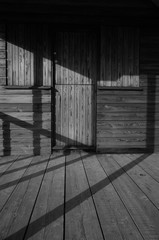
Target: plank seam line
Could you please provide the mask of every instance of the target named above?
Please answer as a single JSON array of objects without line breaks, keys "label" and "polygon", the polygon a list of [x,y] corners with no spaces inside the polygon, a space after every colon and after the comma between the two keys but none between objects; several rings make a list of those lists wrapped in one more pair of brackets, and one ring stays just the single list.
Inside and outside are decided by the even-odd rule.
[{"label": "plank seam line", "polygon": [[87,181],[91,195],[91,196],[93,203],[96,214],[98,221],[101,231],[103,239],[104,240],[105,240],[104,234],[100,220],[96,206],[93,195],[90,184],[89,183],[89,182],[86,170],[83,162],[83,158],[80,152],[81,161],[83,166]]},{"label": "plank seam line", "polygon": [[[29,179],[29,181],[27,185],[27,187],[25,193],[22,198],[20,202],[19,206],[16,212],[17,213],[18,213],[18,211],[21,207],[24,199],[29,186],[30,180],[32,179]],[[7,237],[9,233],[11,228],[12,228],[12,224],[10,224],[10,226],[7,230]],[[15,219],[16,219],[14,216],[13,221],[13,223]],[[18,186],[18,185],[19,184],[15,185]],[[17,214],[15,215],[17,216]],[[31,162],[32,162],[32,161],[31,160]],[[30,165],[30,164],[29,163],[29,165]],[[28,168],[27,167],[27,169],[28,169]],[[23,173],[23,175],[24,175],[24,174]],[[18,180],[18,182],[19,182],[19,181]]]},{"label": "plank seam line", "polygon": [[64,171],[64,202],[63,217],[63,240],[65,240],[65,228],[66,218],[65,214],[66,210],[66,156],[65,154],[65,158]]},{"label": "plank seam line", "polygon": [[[118,196],[125,208],[128,213],[134,224],[138,230],[140,234],[143,239],[144,240],[145,240],[145,239],[141,231],[140,230],[140,229],[136,223],[134,218],[132,217],[130,212],[126,205],[122,199],[115,186],[113,182],[110,178],[108,174],[106,172],[104,168],[98,158],[97,156],[97,159],[98,161],[105,173],[110,182],[110,185],[111,183],[113,187]],[[125,171],[124,172],[125,174]]]},{"label": "plank seam line", "polygon": [[0,174],[0,178],[1,177],[5,174],[5,172],[9,170],[9,168],[13,167],[12,166],[19,157],[18,155],[15,159],[14,161],[13,159],[13,161],[4,172]]},{"label": "plank seam line", "polygon": [[[159,181],[154,177],[153,176],[151,173],[144,169],[146,168],[142,167],[141,163],[139,163],[138,166],[141,166],[139,167],[143,170],[157,182],[159,183]],[[129,156],[127,157],[131,160],[134,160],[129,157]]]},{"label": "plank seam line", "polygon": [[[124,173],[128,174],[127,175],[134,183],[142,192],[149,200],[156,209],[159,210],[159,209],[153,202],[149,197],[142,189],[134,180],[130,175],[130,174],[126,172],[128,171],[125,171],[124,167],[122,167],[113,157],[113,159],[117,164],[124,172]],[[146,172],[144,169],[142,170],[145,172]],[[141,167],[138,165],[137,165],[137,166]]]},{"label": "plank seam line", "polygon": [[[19,183],[21,180],[22,177],[23,179],[23,175],[24,176],[26,172],[33,160],[32,158],[32,161],[31,161],[26,169],[19,180],[18,180],[16,185],[12,191],[10,195],[4,204],[1,210],[0,211],[1,212],[7,203],[10,199],[13,194],[13,193],[16,189],[17,188]],[[20,156],[17,156],[19,157],[16,159],[17,161]]]},{"label": "plank seam line", "polygon": [[25,239],[29,226],[30,221],[32,217],[35,206],[40,192],[44,178],[46,173],[47,169],[51,156],[51,153],[50,156],[48,158],[48,162],[47,162],[45,170],[40,184],[39,189],[37,193],[37,195],[34,202],[30,216],[28,220],[28,221],[25,232],[23,238],[23,240]]}]

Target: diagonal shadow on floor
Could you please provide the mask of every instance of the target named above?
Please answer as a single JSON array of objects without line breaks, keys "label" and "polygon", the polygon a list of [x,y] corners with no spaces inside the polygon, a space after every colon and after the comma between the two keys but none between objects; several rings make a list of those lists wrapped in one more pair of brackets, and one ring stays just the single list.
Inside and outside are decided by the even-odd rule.
[{"label": "diagonal shadow on floor", "polygon": [[[90,188],[89,188],[76,196],[65,203],[65,214],[64,211],[64,205],[62,204],[50,212],[44,215],[35,221],[29,224],[17,232],[5,238],[5,240],[22,239],[23,239],[28,228],[28,227],[32,229],[31,230],[27,236],[27,240],[29,238],[38,232],[43,228],[47,226],[58,219],[59,218],[70,211],[83,202],[89,198],[94,194],[101,190],[111,183],[113,181],[123,175],[123,173],[124,173],[132,168],[136,165],[143,161],[152,154],[144,154],[132,162],[124,166],[124,172],[122,168],[121,168],[110,175],[101,181],[97,183]],[[84,156],[87,157],[89,156]]]}]

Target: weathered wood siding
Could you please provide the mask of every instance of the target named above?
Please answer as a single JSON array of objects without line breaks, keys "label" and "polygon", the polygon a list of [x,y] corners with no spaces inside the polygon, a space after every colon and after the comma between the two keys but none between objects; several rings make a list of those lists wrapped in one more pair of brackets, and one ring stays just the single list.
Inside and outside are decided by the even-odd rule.
[{"label": "weathered wood siding", "polygon": [[97,36],[96,32],[89,32],[82,31],[80,32],[62,32],[57,34],[56,45],[57,52],[56,59],[56,63],[55,70],[56,68],[55,81],[56,109],[55,113],[56,123],[55,129],[56,135],[55,143],[57,147],[78,147],[87,148],[95,146],[95,127],[96,121],[95,88],[97,77],[97,68],[96,64],[97,58]]},{"label": "weathered wood siding", "polygon": [[6,89],[2,86],[0,89],[0,155],[23,154],[38,154],[47,153],[51,152],[51,95],[50,90],[30,89]]},{"label": "weathered wood siding", "polygon": [[7,57],[6,50],[6,36],[5,25],[0,24],[0,86],[3,85],[7,84],[6,83],[6,55]]},{"label": "weathered wood siding", "polygon": [[101,32],[101,67],[100,65],[101,71],[100,78],[98,82],[98,86],[115,86],[122,87],[120,86],[131,87],[139,87],[139,32],[138,28],[128,27],[102,27]]},{"label": "weathered wood siding", "polygon": [[[2,32],[0,27],[0,84],[5,86],[0,88],[0,155],[23,154],[34,154],[51,153],[51,92],[50,88],[51,84],[51,38],[49,35],[49,26],[44,25],[26,24],[8,24],[4,30],[7,30]],[[7,49],[7,64],[8,68],[6,70],[6,47]],[[6,82],[5,75],[7,71],[7,80]],[[37,87],[42,86],[42,89]],[[47,85],[49,87],[44,89]],[[6,84],[9,88],[5,87]]]},{"label": "weathered wood siding", "polygon": [[50,30],[49,25],[41,24],[42,25],[34,24],[9,24],[7,27],[7,38],[8,60],[8,85],[21,86],[51,86],[51,57],[53,53],[52,51],[51,44]]},{"label": "weathered wood siding", "polygon": [[159,149],[159,78],[159,35],[155,29],[145,27],[140,29],[140,85],[140,89],[125,90],[122,88],[118,90],[109,89],[105,90],[98,90],[97,97],[97,150],[103,150],[113,151],[116,150],[128,150],[132,149],[149,150],[154,151]]}]

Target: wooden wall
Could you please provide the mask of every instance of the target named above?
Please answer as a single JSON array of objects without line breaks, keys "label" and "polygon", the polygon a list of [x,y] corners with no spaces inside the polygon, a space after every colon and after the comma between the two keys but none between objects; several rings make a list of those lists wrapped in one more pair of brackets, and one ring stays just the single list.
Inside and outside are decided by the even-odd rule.
[{"label": "wooden wall", "polygon": [[[66,146],[82,144],[91,146],[96,143],[97,151],[134,151],[138,150],[143,151],[147,150],[154,151],[159,150],[159,34],[154,27],[143,27],[139,29],[139,27],[110,27],[102,28],[100,42],[100,48],[95,49],[97,35],[94,31],[82,45],[82,37],[75,36],[76,41],[71,38],[72,35],[61,36],[63,40],[57,39],[60,48],[57,47],[56,71],[54,75],[56,79],[55,89],[56,88],[55,96],[57,105],[52,102],[54,106],[53,110],[57,128],[51,133],[52,126],[51,125],[52,118],[51,107],[51,89],[42,90],[37,86],[50,86],[52,77],[51,61],[52,61],[51,53],[52,37],[49,35],[48,26],[43,25],[41,28],[36,25],[17,24],[18,28],[13,24],[8,26],[7,30],[8,66],[8,75],[7,82],[10,87],[21,87],[21,89],[8,89],[4,87],[0,87],[0,154],[27,153],[37,154],[51,150],[51,141],[57,139],[57,144]],[[4,31],[0,30],[0,47],[0,62],[3,63],[1,69],[6,69],[6,46],[4,43],[5,36]],[[97,112],[95,107],[88,108],[91,99],[96,97],[94,94],[96,87],[97,82]],[[89,138],[88,130],[93,131],[95,120],[96,122],[96,135],[92,132],[94,138]],[[81,134],[76,134],[78,128],[87,131],[85,140]],[[98,68],[100,62],[100,76],[98,76]],[[4,74],[1,79],[7,80]],[[33,87],[33,89],[25,89],[25,87]],[[77,98],[81,100],[78,105]],[[56,131],[58,136],[54,136]],[[77,44],[80,39],[80,45]],[[92,48],[96,50],[93,53]],[[87,115],[87,109],[90,116]],[[63,128],[60,126],[67,126]],[[82,115],[79,114],[83,111]]]},{"label": "wooden wall", "polygon": [[98,82],[98,86],[114,86],[123,87],[121,86],[128,87],[139,87],[139,29],[134,27],[102,27],[101,32],[101,56],[100,63],[101,61],[100,68],[101,68],[100,73],[100,78]]},{"label": "wooden wall", "polygon": [[154,27],[154,29],[145,27],[140,29],[140,43],[139,41],[140,63],[140,76],[139,80],[140,84],[140,88],[132,89],[126,89],[122,88],[116,89],[110,88],[98,90],[97,95],[97,151],[132,151],[136,150],[145,151],[155,151],[159,150],[159,34]]},{"label": "wooden wall", "polygon": [[34,24],[9,24],[7,27],[7,38],[8,60],[8,85],[21,86],[51,86],[51,61],[53,53],[50,34],[51,28],[49,28],[49,25],[41,24],[42,25]]},{"label": "wooden wall", "polygon": [[[34,154],[51,153],[51,96],[51,67],[52,61],[51,56],[52,52],[51,45],[51,37],[49,37],[49,26],[44,25],[24,24],[8,24],[6,27],[6,31],[2,32],[0,27],[0,65],[0,75],[0,84],[5,86],[0,88],[0,155],[23,154]],[[6,67],[5,51],[7,47],[7,70]],[[7,80],[6,82],[5,75],[7,71]],[[5,32],[7,36],[5,41]]]},{"label": "wooden wall", "polygon": [[6,37],[5,25],[0,24],[0,86],[6,84],[6,39],[5,41]]},{"label": "wooden wall", "polygon": [[55,110],[56,127],[55,125],[56,137],[55,141],[56,143],[56,147],[61,148],[67,147],[88,148],[95,148],[95,137],[96,111],[95,96],[97,73],[97,68],[96,64],[97,56],[97,35],[95,31],[77,31],[79,30],[69,31],[65,30],[64,32],[59,32],[57,35],[56,44],[57,56],[56,54],[55,79],[56,111]]},{"label": "wooden wall", "polygon": [[6,89],[5,87],[1,87],[0,90],[0,155],[6,155],[31,154],[43,154],[51,152],[51,94],[51,90],[29,89]]}]

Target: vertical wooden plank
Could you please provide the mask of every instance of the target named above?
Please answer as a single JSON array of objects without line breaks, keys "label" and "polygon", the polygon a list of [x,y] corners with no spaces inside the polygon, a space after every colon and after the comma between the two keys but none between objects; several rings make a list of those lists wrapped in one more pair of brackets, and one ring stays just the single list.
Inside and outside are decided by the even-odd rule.
[{"label": "vertical wooden plank", "polygon": [[103,82],[105,78],[105,54],[102,53],[105,51],[105,47],[104,34],[104,28],[102,27],[100,31],[101,31],[100,34],[101,41],[100,44],[100,78],[97,83],[98,86],[103,86]]},{"label": "vertical wooden plank", "polygon": [[67,85],[63,85],[62,88],[63,88],[62,103],[62,135],[65,147],[68,143],[68,129],[69,131],[68,124],[69,119],[68,116],[68,90],[69,90]]},{"label": "vertical wooden plank", "polygon": [[118,27],[118,44],[117,42],[118,46],[117,45],[118,53],[118,68],[117,72],[118,70],[117,75],[117,86],[120,86],[118,87],[122,86],[123,78],[123,60],[122,62],[123,54],[123,31],[122,27]]},{"label": "vertical wooden plank", "polygon": [[133,86],[134,80],[134,73],[133,69],[134,65],[133,58],[134,60],[134,35],[135,33],[134,28],[131,28],[129,32],[129,70],[130,82],[130,86]]},{"label": "vertical wooden plank", "polygon": [[74,145],[74,117],[75,119],[74,114],[74,87],[72,84],[68,86],[69,92],[69,106],[68,104],[69,112],[69,117],[68,119],[69,123],[68,128],[69,126],[69,145],[72,146]]},{"label": "vertical wooden plank", "polygon": [[112,37],[112,32],[111,28],[108,27],[106,28],[103,27],[102,29],[101,40],[101,57],[102,55],[101,61],[102,59],[101,65],[101,69],[103,78],[101,84],[101,86],[111,86],[111,61],[112,63],[111,57],[112,45],[111,41]]},{"label": "vertical wooden plank", "polygon": [[25,84],[26,86],[30,86],[31,84],[31,80],[30,82],[31,77],[31,73],[30,69],[31,65],[30,56],[30,27],[31,26],[27,25],[25,27],[25,54],[24,52],[25,58]]},{"label": "vertical wooden plank", "polygon": [[112,48],[111,55],[111,86],[115,86],[117,85],[118,71],[118,45],[117,46],[118,42],[117,40],[118,38],[118,32],[116,27],[114,27],[112,28],[111,43],[111,50]]},{"label": "vertical wooden plank", "polygon": [[[49,25],[47,28],[47,34],[48,42],[47,46],[48,46],[47,50],[48,64],[48,78],[47,85],[50,86],[52,85],[52,77],[53,75],[52,70],[53,72],[52,65],[53,47],[51,46],[53,46],[51,42],[50,27]],[[55,35],[54,38],[55,40]]]},{"label": "vertical wooden plank", "polygon": [[16,74],[15,79],[15,85],[17,85],[18,87],[19,83],[19,43],[18,45],[19,41],[19,32],[17,27],[15,26],[17,25],[14,25],[15,37],[15,44],[14,49],[15,47],[15,54],[14,52],[15,56],[15,66],[16,64],[15,69]]},{"label": "vertical wooden plank", "polygon": [[80,52],[81,54],[80,45],[80,35],[79,33],[75,33],[75,40],[74,49],[75,47],[74,52],[75,53],[74,60],[75,72],[74,79],[75,77],[74,82],[75,84],[79,84],[81,83],[80,80],[80,73],[81,75],[80,66]]},{"label": "vertical wooden plank", "polygon": [[17,78],[16,65],[17,65],[16,58],[16,31],[17,33],[16,28],[14,24],[13,28],[12,37],[11,42],[12,40],[12,62],[13,60],[12,67],[12,79],[13,77],[12,81],[12,85],[18,85],[19,82]]},{"label": "vertical wooden plank", "polygon": [[24,63],[25,65],[24,56],[24,25],[20,24],[18,25],[19,33],[19,86],[24,86]]},{"label": "vertical wooden plank", "polygon": [[30,46],[30,50],[31,48],[30,53],[30,69],[31,67],[30,72],[30,78],[31,76],[30,82],[31,86],[34,86],[35,80],[35,74],[34,76],[35,70],[35,61],[34,63],[35,59],[35,53],[36,55],[35,50],[35,43],[34,45],[35,39],[34,41],[35,37],[34,26],[30,26],[30,42],[31,40]]},{"label": "vertical wooden plank", "polygon": [[127,48],[126,33],[126,28],[123,28],[123,81],[122,86],[127,86],[127,71],[126,73],[127,69],[127,55],[126,57],[127,52]]},{"label": "vertical wooden plank", "polygon": [[56,85],[55,93],[56,95],[56,124],[55,122],[56,128],[56,146],[60,146],[61,144],[61,87],[60,85]]},{"label": "vertical wooden plank", "polygon": [[85,86],[83,85],[81,86],[80,99],[81,99],[80,104],[80,140],[81,144],[85,144]]},{"label": "vertical wooden plank", "polygon": [[77,85],[75,85],[75,91],[74,89],[75,93],[74,94],[75,98],[74,103],[75,101],[74,105],[75,103],[75,128],[74,126],[75,130],[74,129],[75,133],[75,143],[77,147],[79,144],[79,86]]},{"label": "vertical wooden plank", "polygon": [[134,42],[135,40],[134,47],[134,75],[135,77],[134,82],[134,86],[138,87],[139,85],[139,43],[140,35],[139,28],[136,28],[136,30],[134,36]]},{"label": "vertical wooden plank", "polygon": [[13,47],[11,41],[13,32],[12,34],[12,26],[10,26],[9,25],[7,34],[8,36],[7,42],[8,56],[8,85],[12,85],[13,80],[12,77],[13,62],[12,57]]},{"label": "vertical wooden plank", "polygon": [[37,37],[38,37],[36,45],[37,45],[36,60],[36,72],[37,76],[36,81],[36,85],[41,86],[43,83],[43,33],[42,35],[43,31],[43,24],[42,26],[38,26],[37,29]]}]

